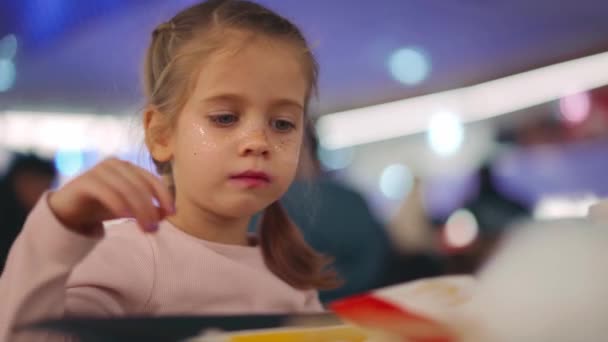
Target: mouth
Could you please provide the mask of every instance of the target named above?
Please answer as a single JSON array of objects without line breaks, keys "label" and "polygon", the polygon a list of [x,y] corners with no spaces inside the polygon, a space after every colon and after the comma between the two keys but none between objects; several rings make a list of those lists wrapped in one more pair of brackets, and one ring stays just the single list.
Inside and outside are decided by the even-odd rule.
[{"label": "mouth", "polygon": [[247,171],[240,173],[231,175],[230,178],[231,181],[239,185],[244,186],[248,188],[259,187],[267,185],[271,183],[271,177],[267,174],[263,172],[259,171]]}]

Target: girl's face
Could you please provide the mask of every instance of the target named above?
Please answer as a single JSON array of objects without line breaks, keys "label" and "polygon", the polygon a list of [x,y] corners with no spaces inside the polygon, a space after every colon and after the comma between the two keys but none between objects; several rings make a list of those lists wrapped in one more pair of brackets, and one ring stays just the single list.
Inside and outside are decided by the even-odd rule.
[{"label": "girl's face", "polygon": [[237,217],[250,216],[280,198],[293,180],[296,172],[303,135],[304,106],[308,84],[301,61],[295,48],[283,42],[255,36],[252,40],[233,39],[237,52],[216,53],[206,58],[201,68],[192,94],[179,115],[176,127],[170,138],[173,160],[173,174],[176,190],[176,201],[178,206],[188,203],[226,217]]}]

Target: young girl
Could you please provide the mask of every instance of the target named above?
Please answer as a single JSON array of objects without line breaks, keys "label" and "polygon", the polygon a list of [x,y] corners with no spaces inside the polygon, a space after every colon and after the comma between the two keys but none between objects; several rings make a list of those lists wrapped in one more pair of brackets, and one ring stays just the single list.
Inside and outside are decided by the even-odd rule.
[{"label": "young girl", "polygon": [[[145,63],[145,87],[148,103],[144,115],[145,143],[164,182],[137,166],[115,159],[106,160],[58,190],[43,196],[28,218],[22,233],[13,246],[0,282],[0,341],[15,341],[29,338],[24,334],[13,333],[12,328],[38,320],[71,316],[99,316],[305,312],[322,311],[315,289],[331,287],[337,284],[334,275],[325,268],[327,261],[307,245],[278,202],[294,178],[298,164],[308,101],[316,86],[317,66],[304,37],[293,24],[262,6],[243,0],[211,0],[186,9],[154,30]],[[264,209],[258,240],[249,238],[246,227],[252,215]],[[134,217],[104,231],[102,221],[121,217]]]}]

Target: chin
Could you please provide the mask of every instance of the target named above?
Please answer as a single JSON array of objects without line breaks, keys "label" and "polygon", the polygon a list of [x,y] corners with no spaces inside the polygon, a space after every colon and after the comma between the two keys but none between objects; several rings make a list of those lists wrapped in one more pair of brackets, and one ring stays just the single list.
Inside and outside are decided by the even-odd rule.
[{"label": "chin", "polygon": [[250,197],[252,198],[244,198],[234,199],[230,201],[226,201],[225,208],[224,206],[227,216],[237,217],[252,216],[261,211],[271,204],[275,200],[266,200],[258,197],[256,198]]}]

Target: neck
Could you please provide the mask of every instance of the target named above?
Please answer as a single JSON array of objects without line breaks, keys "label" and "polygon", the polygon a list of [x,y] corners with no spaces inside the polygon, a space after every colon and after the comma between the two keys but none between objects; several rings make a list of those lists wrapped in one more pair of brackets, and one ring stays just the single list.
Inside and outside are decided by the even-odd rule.
[{"label": "neck", "polygon": [[186,200],[179,201],[179,195],[176,199],[176,205],[177,211],[176,215],[169,217],[167,220],[179,229],[192,236],[205,240],[225,244],[238,245],[249,246],[248,237],[248,225],[251,217],[241,217],[235,218],[222,216],[200,207]]}]

